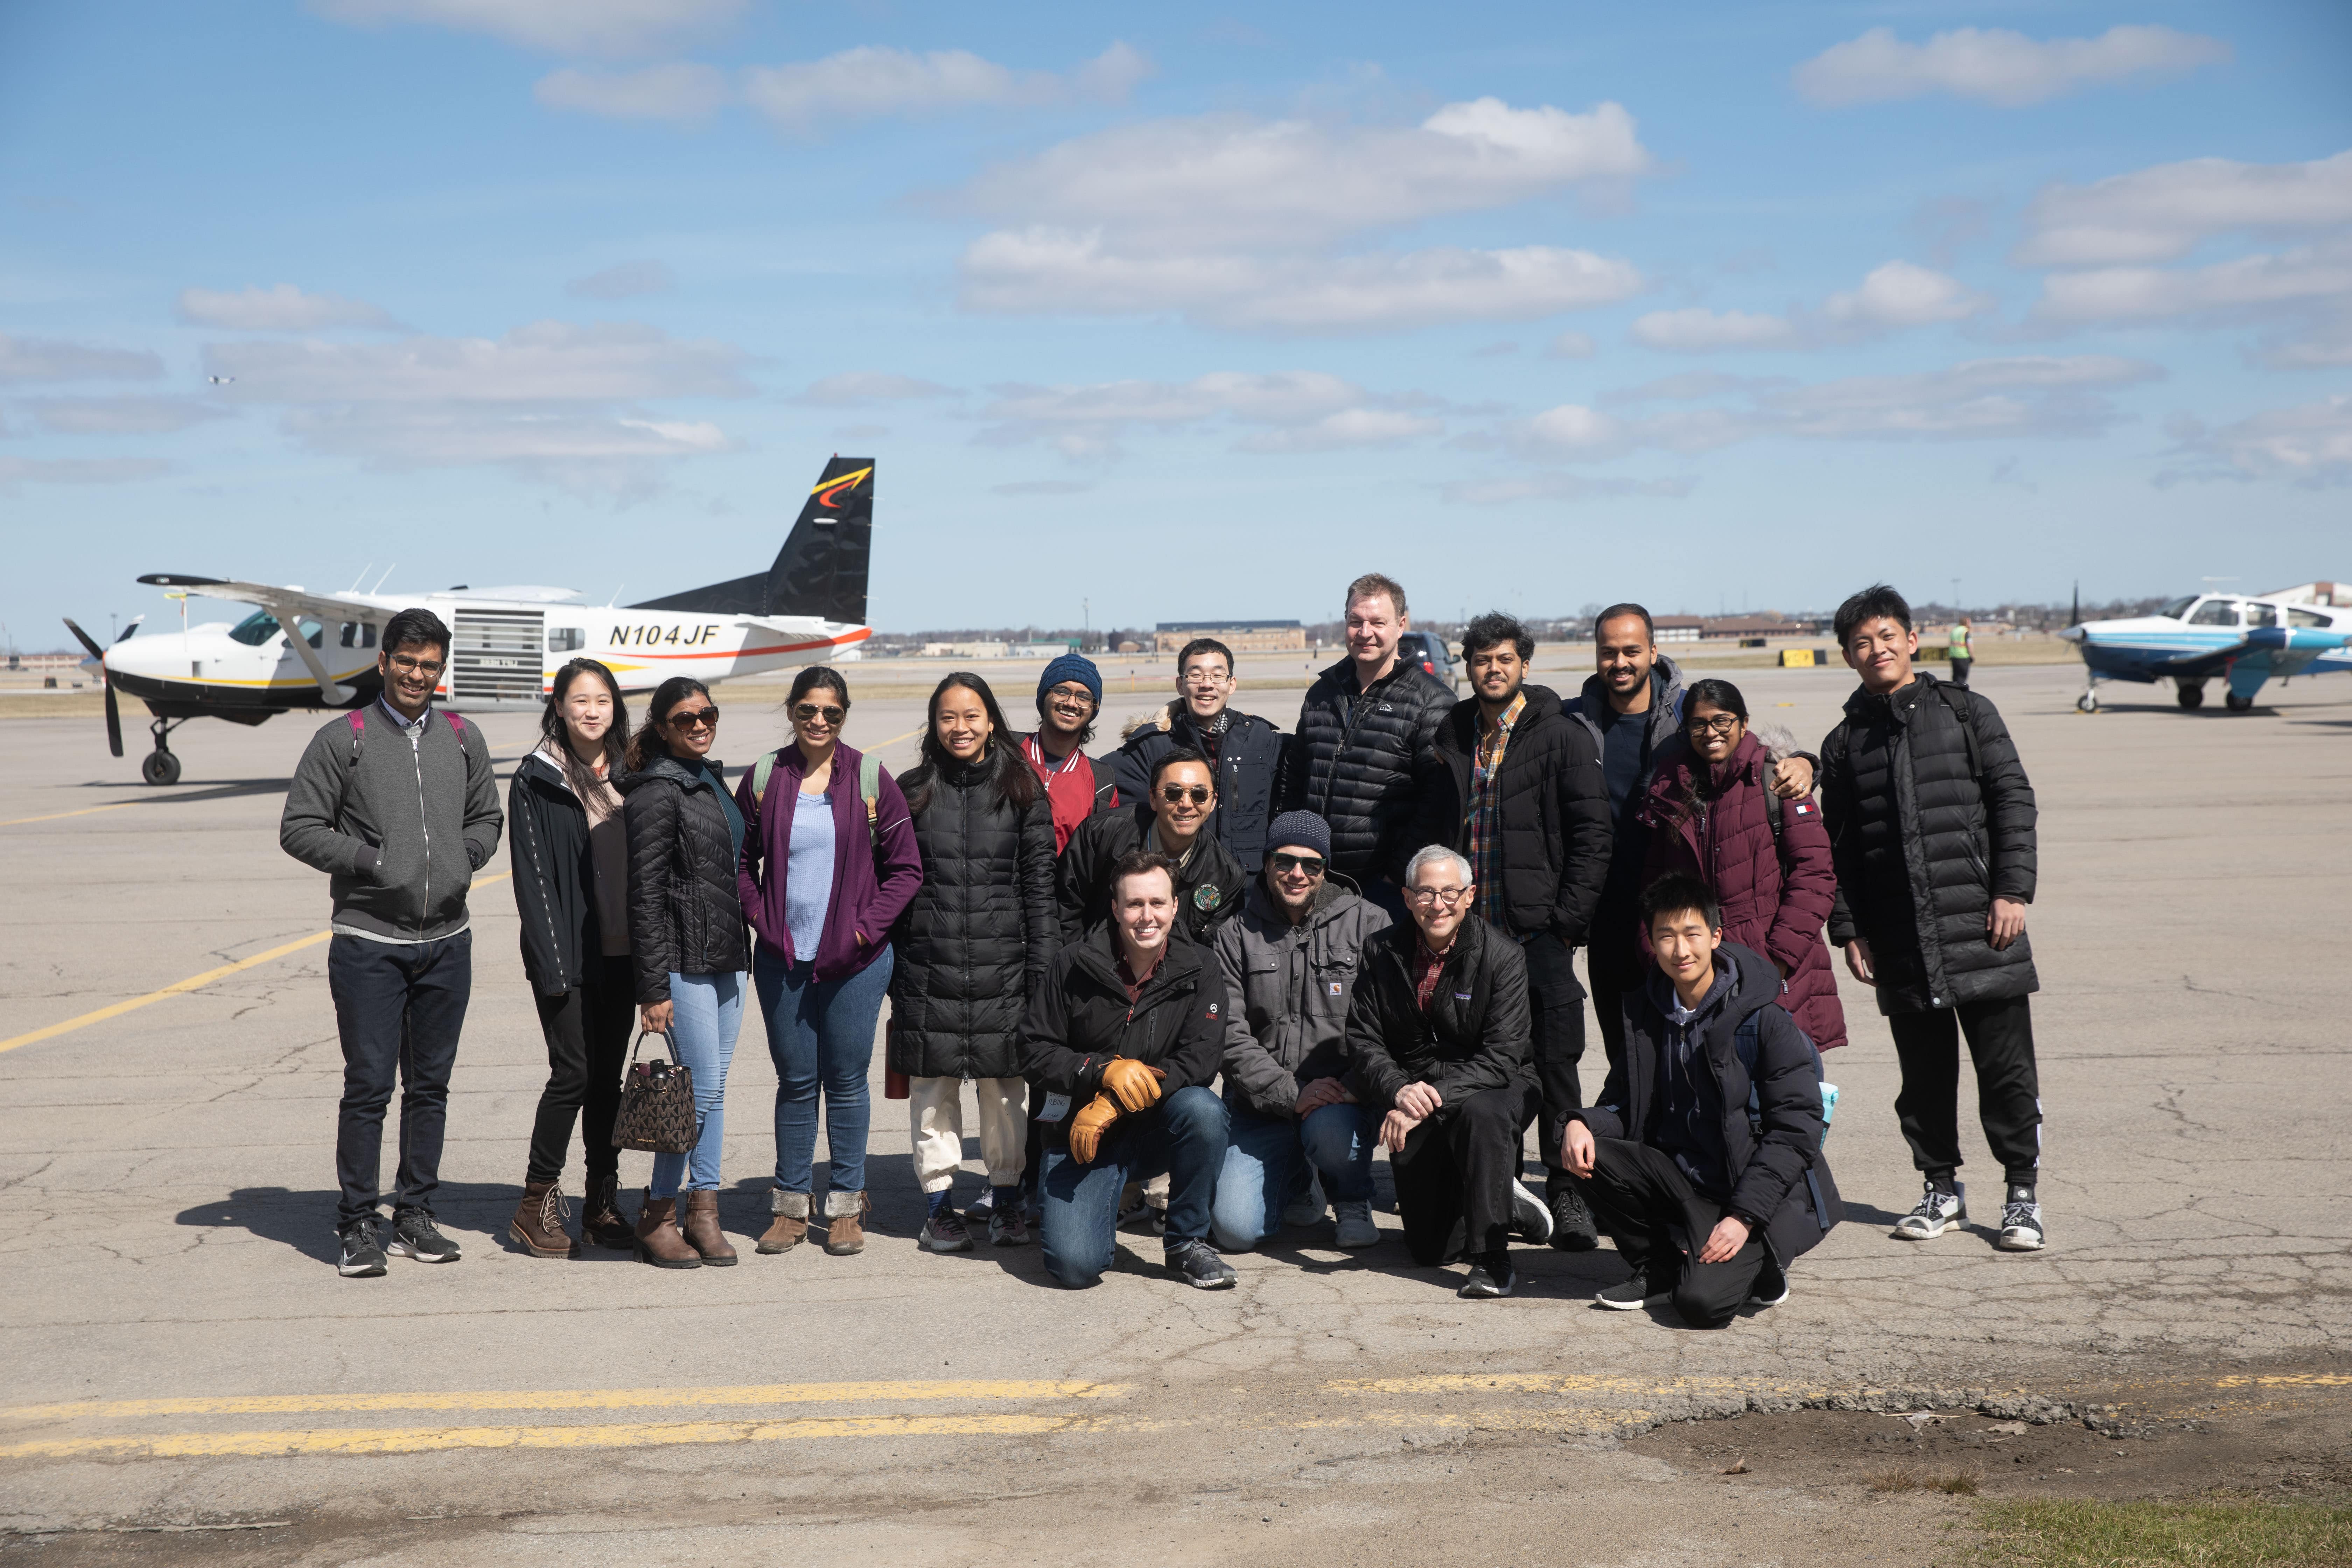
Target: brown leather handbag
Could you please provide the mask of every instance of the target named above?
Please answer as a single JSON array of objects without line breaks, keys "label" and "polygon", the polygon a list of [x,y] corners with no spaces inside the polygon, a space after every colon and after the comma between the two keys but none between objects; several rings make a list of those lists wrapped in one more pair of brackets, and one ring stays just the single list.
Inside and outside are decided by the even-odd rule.
[{"label": "brown leather handbag", "polygon": [[615,1120],[612,1142],[615,1148],[659,1153],[687,1153],[696,1146],[699,1131],[691,1070],[677,1058],[674,1041],[666,1032],[660,1036],[669,1060],[636,1061],[647,1031],[641,1030],[633,1047],[625,1074],[623,1098]]}]

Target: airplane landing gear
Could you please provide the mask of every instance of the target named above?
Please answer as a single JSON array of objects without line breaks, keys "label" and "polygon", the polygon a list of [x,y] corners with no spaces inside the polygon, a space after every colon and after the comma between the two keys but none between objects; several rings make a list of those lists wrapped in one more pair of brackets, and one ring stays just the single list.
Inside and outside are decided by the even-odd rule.
[{"label": "airplane landing gear", "polygon": [[2251,710],[2254,703],[2253,696],[2242,696],[2234,691],[2225,694],[2225,706],[2231,712],[2243,712]]},{"label": "airplane landing gear", "polygon": [[2085,690],[2077,700],[2076,707],[2078,711],[2085,713],[2096,713],[2099,706],[2095,687],[2086,687]]},{"label": "airplane landing gear", "polygon": [[155,748],[141,763],[142,778],[150,785],[169,785],[178,783],[182,771],[181,762],[168,748],[168,736],[176,724],[171,721],[157,718],[150,726]]},{"label": "airplane landing gear", "polygon": [[2179,683],[2178,689],[2178,703],[2182,710],[2196,710],[2201,707],[2205,698],[2205,686],[2202,681],[2184,681]]}]

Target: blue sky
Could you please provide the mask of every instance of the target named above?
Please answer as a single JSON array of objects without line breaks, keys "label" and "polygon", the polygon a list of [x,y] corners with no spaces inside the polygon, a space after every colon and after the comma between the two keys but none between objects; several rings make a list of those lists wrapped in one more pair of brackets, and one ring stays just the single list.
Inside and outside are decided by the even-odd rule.
[{"label": "blue sky", "polygon": [[2210,574],[2258,588],[2352,573],[2352,12],[2338,4],[1512,5],[1262,5],[1234,15],[697,0],[226,0],[207,5],[27,2],[0,9],[0,612],[19,647],[55,646],[58,617],[168,613],[132,576],[162,569],[339,587],[389,566],[391,588],[539,582],[645,598],[764,564],[828,452],[879,458],[873,619],[882,627],[1137,621],[1334,614],[1339,584],[1364,569],[1399,576],[1424,615],[1642,598],[1661,611],[1826,605],[1871,576],[1974,602],[2188,592]]}]

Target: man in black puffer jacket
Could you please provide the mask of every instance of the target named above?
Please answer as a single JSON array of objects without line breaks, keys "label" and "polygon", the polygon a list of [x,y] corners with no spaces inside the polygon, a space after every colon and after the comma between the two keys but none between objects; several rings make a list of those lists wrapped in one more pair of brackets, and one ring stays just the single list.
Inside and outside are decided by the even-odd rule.
[{"label": "man in black puffer jacket", "polygon": [[2041,1114],[2029,996],[2039,984],[2024,928],[2037,875],[2036,799],[2002,720],[1983,694],[1949,688],[1911,667],[1918,641],[1906,600],[1882,584],[1848,598],[1833,623],[1846,658],[1864,682],[1823,745],[1823,815],[1834,848],[1839,891],[1828,929],[1856,979],[1874,986],[1896,1045],[1904,1081],[1895,1109],[1927,1187],[1917,1207],[1896,1225],[1896,1237],[1929,1239],[1966,1215],[1957,1128],[1958,1036],[1964,1032],[1976,1069],[1980,1121],[2008,1185],[1998,1245],[2009,1250],[2037,1250],[2045,1241],[2037,1192]]},{"label": "man in black puffer jacket", "polygon": [[1248,879],[1209,827],[1219,807],[1209,763],[1197,752],[1171,750],[1155,763],[1148,797],[1132,807],[1121,807],[1089,818],[1073,837],[1058,865],[1058,900],[1063,942],[1073,942],[1110,918],[1114,868],[1124,857],[1139,850],[1166,856],[1171,863],[1181,911],[1178,929],[1184,940],[1207,944],[1216,925],[1240,909]]},{"label": "man in black puffer jacket", "polygon": [[1435,763],[1434,732],[1456,700],[1452,689],[1397,653],[1398,641],[1411,625],[1402,587],[1380,574],[1369,574],[1350,584],[1345,605],[1349,658],[1322,671],[1306,694],[1284,775],[1284,811],[1310,810],[1324,818],[1332,831],[1331,868],[1349,878],[1397,921],[1406,919],[1400,890],[1405,864],[1419,847],[1420,801]]},{"label": "man in black puffer jacket", "polygon": [[1155,763],[1171,750],[1197,751],[1209,761],[1214,774],[1218,808],[1212,826],[1218,840],[1249,876],[1261,870],[1286,748],[1285,739],[1271,721],[1233,710],[1229,704],[1236,687],[1231,650],[1218,640],[1196,637],[1180,651],[1176,700],[1131,725],[1110,763],[1119,801],[1141,801],[1147,797]]}]

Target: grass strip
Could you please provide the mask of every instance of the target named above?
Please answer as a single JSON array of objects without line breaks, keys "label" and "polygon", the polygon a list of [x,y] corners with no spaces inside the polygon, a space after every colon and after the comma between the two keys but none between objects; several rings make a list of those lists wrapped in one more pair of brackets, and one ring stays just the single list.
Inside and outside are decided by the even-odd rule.
[{"label": "grass strip", "polygon": [[1984,1503],[1977,1514],[1987,1539],[1978,1549],[1977,1563],[2006,1568],[2338,1568],[2352,1563],[2352,1508],[2302,1502],[2225,1501],[2186,1502],[2062,1500],[2012,1500]]}]

